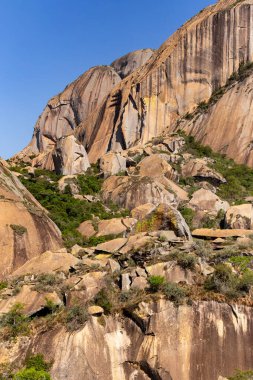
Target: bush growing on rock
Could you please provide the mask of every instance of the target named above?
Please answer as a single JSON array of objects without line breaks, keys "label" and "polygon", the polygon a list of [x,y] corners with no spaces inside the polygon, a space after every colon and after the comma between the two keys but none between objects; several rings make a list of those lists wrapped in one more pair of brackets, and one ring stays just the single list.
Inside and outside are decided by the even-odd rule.
[{"label": "bush growing on rock", "polygon": [[153,292],[156,292],[160,290],[165,283],[165,278],[162,276],[150,276],[148,280],[150,286],[150,290]]},{"label": "bush growing on rock", "polygon": [[88,313],[85,305],[76,304],[67,310],[66,317],[66,326],[68,331],[74,331],[79,329],[87,322],[88,318]]},{"label": "bush growing on rock", "polygon": [[39,370],[39,371],[34,368],[30,368],[28,369],[24,369],[20,371],[15,374],[13,379],[16,380],[51,380],[50,374],[45,371],[41,370]]},{"label": "bush growing on rock", "polygon": [[9,312],[3,315],[0,319],[0,327],[5,328],[6,330],[6,335],[9,337],[15,337],[19,335],[27,335],[29,332],[29,318],[24,314],[23,309],[24,311],[24,306],[19,303],[15,303],[11,308]]},{"label": "bush growing on rock", "polygon": [[187,294],[185,290],[181,287],[178,285],[174,283],[165,283],[163,287],[163,292],[166,297],[168,300],[173,302],[177,306],[179,306],[183,301]]},{"label": "bush growing on rock", "polygon": [[232,375],[234,376],[228,378],[228,380],[253,380],[253,371],[251,370],[247,371],[243,371],[237,370],[235,374],[236,375]]}]

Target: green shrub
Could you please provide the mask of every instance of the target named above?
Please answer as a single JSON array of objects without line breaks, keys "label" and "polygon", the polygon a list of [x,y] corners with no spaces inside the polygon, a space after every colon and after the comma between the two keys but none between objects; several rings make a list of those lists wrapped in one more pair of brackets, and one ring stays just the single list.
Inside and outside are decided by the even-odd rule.
[{"label": "green shrub", "polygon": [[88,313],[86,308],[84,305],[76,304],[67,310],[66,319],[66,326],[68,331],[74,331],[79,329],[87,322],[88,318]]},{"label": "green shrub", "polygon": [[29,332],[29,318],[23,313],[24,306],[18,302],[11,307],[10,311],[2,316],[1,315],[0,323],[0,327],[7,328],[7,332],[8,336],[12,337],[16,337],[18,335],[27,335]]},{"label": "green shrub", "polygon": [[191,230],[192,228],[192,224],[195,213],[191,208],[186,207],[183,207],[179,208],[179,210],[184,218],[187,224],[190,228]]},{"label": "green shrub", "polygon": [[38,355],[33,355],[27,358],[25,364],[26,368],[28,369],[33,367],[34,368],[38,371],[47,371],[49,370],[51,365],[44,360],[44,356],[41,354],[36,354]]},{"label": "green shrub", "polygon": [[196,261],[196,257],[194,255],[187,253],[179,253],[177,256],[177,263],[181,268],[186,269],[194,270],[195,268]]},{"label": "green shrub", "polygon": [[27,228],[21,225],[11,224],[10,226],[15,233],[20,236],[24,235],[27,231]]},{"label": "green shrub", "polygon": [[8,287],[8,282],[6,281],[0,281],[0,291]]},{"label": "green shrub", "polygon": [[96,194],[100,192],[102,183],[102,180],[97,177],[98,176],[88,175],[78,175],[77,178],[78,184],[82,194],[87,195],[91,194]]},{"label": "green shrub", "polygon": [[163,287],[163,292],[167,299],[173,302],[177,306],[181,304],[186,296],[187,295],[185,290],[181,287],[175,283],[165,283]]},{"label": "green shrub", "polygon": [[50,374],[45,371],[41,370],[37,370],[34,368],[30,368],[28,369],[24,369],[17,372],[14,376],[14,380],[51,380]]},{"label": "green shrub", "polygon": [[165,282],[165,278],[162,276],[151,276],[148,278],[149,286],[150,284],[150,289],[152,292],[156,292],[160,290],[164,284]]},{"label": "green shrub", "polygon": [[111,298],[106,290],[107,289],[102,289],[96,296],[94,300],[95,304],[103,308],[105,313],[106,314],[110,314],[112,310],[113,306],[113,304]]},{"label": "green shrub", "polygon": [[247,371],[243,371],[237,370],[235,374],[227,379],[232,380],[253,380],[253,371],[251,370]]},{"label": "green shrub", "polygon": [[239,278],[238,281],[237,287],[239,291],[248,293],[251,287],[252,285],[253,287],[253,271],[252,271],[249,269],[243,273],[242,277]]}]

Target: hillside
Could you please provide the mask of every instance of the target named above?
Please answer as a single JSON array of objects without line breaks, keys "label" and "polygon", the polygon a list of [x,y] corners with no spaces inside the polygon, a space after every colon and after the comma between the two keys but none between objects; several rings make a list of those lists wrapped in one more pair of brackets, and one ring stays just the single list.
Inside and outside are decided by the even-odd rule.
[{"label": "hillside", "polygon": [[91,68],[49,101],[37,121],[30,144],[7,162],[0,160],[0,379],[32,380],[253,380],[253,166],[252,147],[253,0],[223,0],[205,9],[186,23],[157,50],[145,49],[129,53],[109,65]]}]

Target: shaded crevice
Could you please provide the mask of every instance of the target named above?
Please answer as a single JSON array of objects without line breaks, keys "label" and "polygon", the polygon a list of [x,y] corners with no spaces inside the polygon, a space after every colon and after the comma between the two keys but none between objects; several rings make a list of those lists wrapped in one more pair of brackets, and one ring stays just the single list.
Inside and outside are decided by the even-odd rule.
[{"label": "shaded crevice", "polygon": [[148,335],[154,336],[156,335],[152,332],[148,332],[150,322],[150,318],[146,321],[141,318],[130,309],[124,309],[123,311],[123,315],[127,318],[128,318],[137,325],[137,327],[141,330],[143,334],[147,336]]},{"label": "shaded crevice", "polygon": [[[146,360],[142,360],[140,361],[125,361],[124,364],[129,364],[133,366],[138,366],[145,374],[151,380],[165,380],[165,377],[161,377],[158,370],[150,366],[150,365]],[[169,373],[166,370],[166,380],[173,380]]]}]

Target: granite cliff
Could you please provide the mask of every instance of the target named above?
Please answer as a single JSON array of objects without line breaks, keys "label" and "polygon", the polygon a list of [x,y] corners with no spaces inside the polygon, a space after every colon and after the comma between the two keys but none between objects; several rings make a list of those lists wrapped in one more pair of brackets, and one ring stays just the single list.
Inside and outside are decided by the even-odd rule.
[{"label": "granite cliff", "polygon": [[[40,379],[67,380],[224,380],[252,379],[253,373],[253,202],[252,107],[253,43],[253,0],[223,0],[205,9],[186,23],[157,50],[145,49],[128,54],[114,61],[111,65],[91,68],[49,101],[36,124],[31,143],[7,163],[0,162],[0,378],[12,379],[27,371],[43,372]],[[233,374],[237,368],[242,371],[238,376]]]}]

